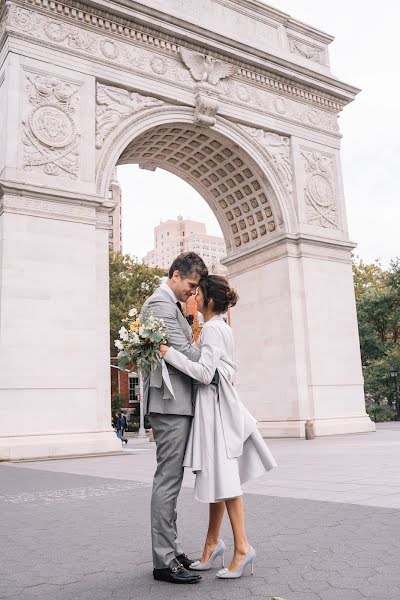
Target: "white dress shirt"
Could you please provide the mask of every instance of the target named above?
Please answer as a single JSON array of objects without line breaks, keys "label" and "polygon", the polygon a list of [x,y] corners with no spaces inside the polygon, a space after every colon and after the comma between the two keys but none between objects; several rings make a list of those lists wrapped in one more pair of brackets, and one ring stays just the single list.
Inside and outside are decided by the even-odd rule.
[{"label": "white dress shirt", "polygon": [[175,304],[179,301],[173,291],[167,283],[163,282],[160,286],[160,289],[167,291],[173,300]]}]

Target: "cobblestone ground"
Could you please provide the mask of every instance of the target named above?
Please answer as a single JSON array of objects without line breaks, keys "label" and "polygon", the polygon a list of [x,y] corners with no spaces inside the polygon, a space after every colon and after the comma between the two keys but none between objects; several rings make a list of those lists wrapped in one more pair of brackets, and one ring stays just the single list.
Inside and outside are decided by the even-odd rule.
[{"label": "cobblestone ground", "polygon": [[[194,599],[236,600],[278,597],[288,600],[400,600],[400,509],[273,496],[251,492],[245,495],[248,536],[257,553],[254,577],[249,574],[236,581],[217,581],[214,569],[204,573],[201,583],[193,586],[180,586],[156,582],[152,578],[151,552],[149,534],[149,508],[151,488],[149,481],[124,479],[124,472],[134,473],[136,464],[149,459],[139,452],[117,457],[100,457],[76,461],[76,470],[108,472],[111,460],[117,478],[64,472],[63,461],[17,465],[0,465],[0,598],[14,598],[20,600],[65,600]],[[179,505],[179,529],[186,551],[196,559],[201,548],[207,517],[207,507],[194,501],[191,489],[183,488]],[[232,537],[226,520],[222,534],[231,555]],[[74,461],[65,461],[65,469],[72,470]]]}]

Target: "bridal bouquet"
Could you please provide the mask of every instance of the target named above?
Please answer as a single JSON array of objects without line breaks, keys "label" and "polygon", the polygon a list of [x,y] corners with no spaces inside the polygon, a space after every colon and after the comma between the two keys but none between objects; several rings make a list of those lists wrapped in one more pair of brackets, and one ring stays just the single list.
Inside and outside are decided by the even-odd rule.
[{"label": "bridal bouquet", "polygon": [[161,344],[166,344],[168,340],[167,328],[163,320],[155,318],[151,313],[141,316],[138,313],[137,309],[133,308],[129,311],[128,319],[123,319],[127,326],[122,326],[119,332],[120,339],[115,340],[114,344],[119,351],[117,356],[118,360],[118,368],[125,369],[126,365],[130,363],[143,371],[148,373],[153,370],[161,362],[161,358],[159,350]]}]

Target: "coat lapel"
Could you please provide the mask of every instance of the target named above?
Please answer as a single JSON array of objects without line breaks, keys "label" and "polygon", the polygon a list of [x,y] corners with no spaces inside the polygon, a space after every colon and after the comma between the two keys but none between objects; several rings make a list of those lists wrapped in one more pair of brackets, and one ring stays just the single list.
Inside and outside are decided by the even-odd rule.
[{"label": "coat lapel", "polygon": [[192,329],[188,322],[179,309],[176,305],[173,299],[168,292],[159,287],[158,291],[174,305],[177,313],[177,318],[183,332],[189,341],[192,342],[193,340],[193,334]]}]

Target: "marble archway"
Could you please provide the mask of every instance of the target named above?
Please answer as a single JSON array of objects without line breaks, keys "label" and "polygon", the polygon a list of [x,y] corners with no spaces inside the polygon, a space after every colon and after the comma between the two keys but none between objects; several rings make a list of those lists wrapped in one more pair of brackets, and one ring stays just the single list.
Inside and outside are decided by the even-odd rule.
[{"label": "marble archway", "polygon": [[[235,317],[240,393],[257,418],[264,435],[304,436],[305,420],[314,420],[317,435],[373,430],[373,426],[365,412],[350,258],[353,245],[348,238],[340,165],[340,137],[336,115],[358,91],[330,75],[327,47],[332,38],[260,3],[243,11],[238,0],[223,4],[206,0],[218,17],[208,26],[195,1],[186,2],[178,15],[176,1],[144,0],[130,8],[121,3],[106,8],[93,0],[88,7],[71,0],[60,2],[13,0],[1,6],[0,118],[5,141],[0,151],[1,236],[0,459],[102,452],[119,448],[110,427],[108,364],[108,279],[107,266],[108,184],[115,164],[132,162],[170,170],[193,185],[208,202],[220,222],[229,249],[226,264],[242,298]],[[249,27],[237,27],[239,13]],[[251,45],[247,32],[255,33]]]}]

